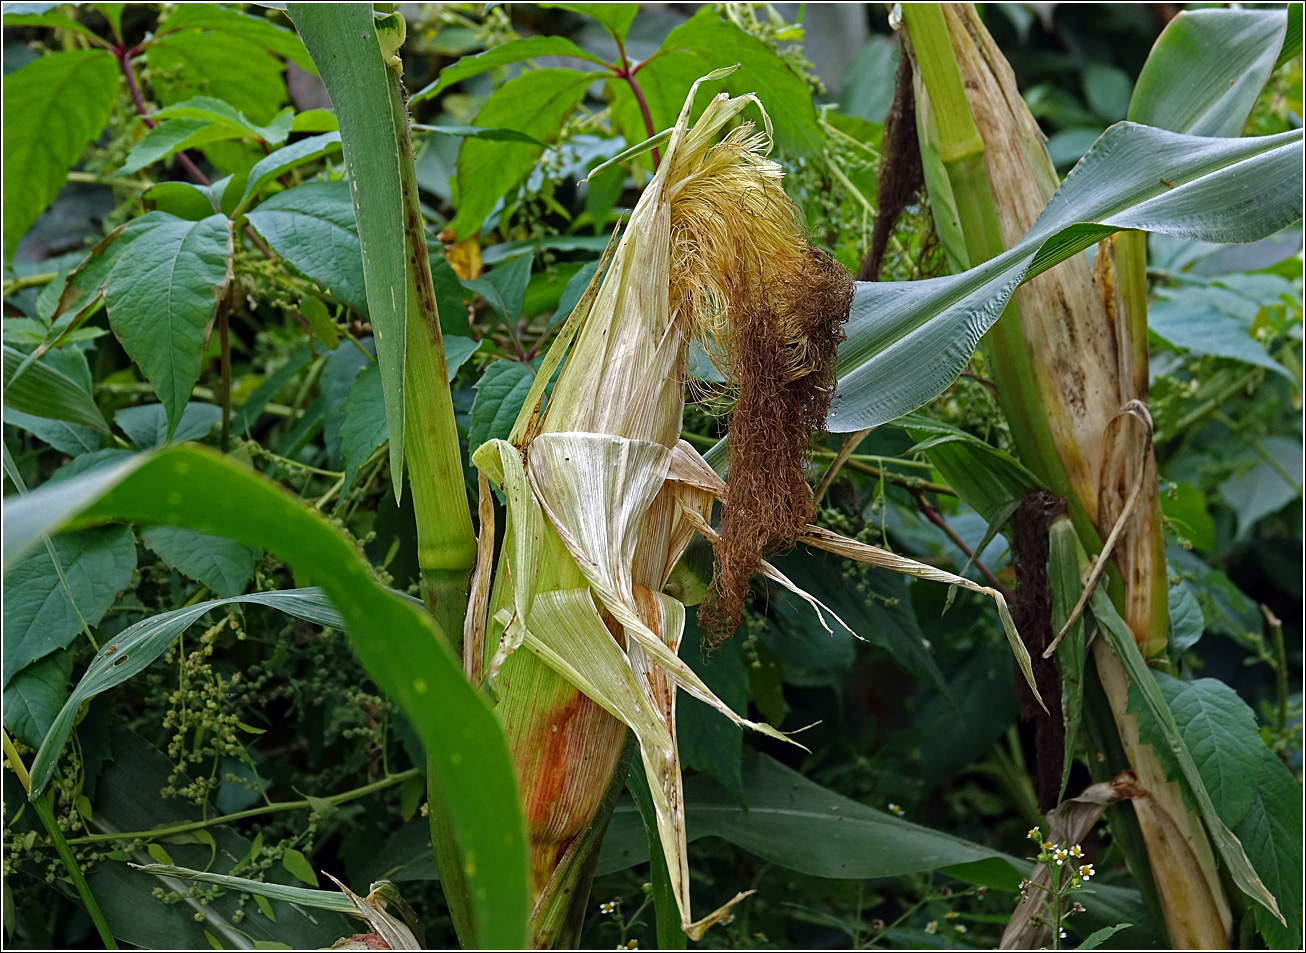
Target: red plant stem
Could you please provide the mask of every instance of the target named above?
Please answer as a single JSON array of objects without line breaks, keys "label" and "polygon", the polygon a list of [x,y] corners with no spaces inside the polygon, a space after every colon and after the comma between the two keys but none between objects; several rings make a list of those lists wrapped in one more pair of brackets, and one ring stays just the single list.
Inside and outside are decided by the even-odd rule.
[{"label": "red plant stem", "polygon": [[[627,81],[640,109],[648,137],[652,138],[656,133],[645,97],[635,75],[642,64],[632,67],[624,49],[624,43],[618,38],[618,46],[621,57],[621,66],[616,68],[617,77]],[[660,153],[656,147],[651,150],[655,170],[660,163]]]},{"label": "red plant stem", "polygon": [[[137,112],[146,126],[152,130],[158,123],[151,118],[137,81],[134,69],[131,64],[131,58],[138,50],[115,47],[113,51],[120,65]],[[211,185],[210,181],[184,151],[177,153],[178,160],[192,177],[203,186]]]},{"label": "red plant stem", "polygon": [[[137,112],[146,126],[151,129],[157,127],[157,122],[151,118],[131,63],[131,57],[139,51],[135,48],[114,47],[113,52],[119,63]],[[207,187],[213,184],[185,152],[181,151],[177,155],[178,161],[193,179],[200,184]],[[246,236],[268,260],[274,258],[272,251],[247,225],[244,230]],[[210,200],[216,212],[220,211],[218,204],[210,192]]]},{"label": "red plant stem", "polygon": [[[969,560],[973,555],[972,551],[959,536],[953,528],[949,526],[940,513],[930,506],[922,493],[916,493],[915,497],[919,509],[926,518],[940,528]],[[1010,603],[1012,599],[1011,595],[992,572],[976,557],[973,565],[979,570],[991,587],[997,590]]]}]

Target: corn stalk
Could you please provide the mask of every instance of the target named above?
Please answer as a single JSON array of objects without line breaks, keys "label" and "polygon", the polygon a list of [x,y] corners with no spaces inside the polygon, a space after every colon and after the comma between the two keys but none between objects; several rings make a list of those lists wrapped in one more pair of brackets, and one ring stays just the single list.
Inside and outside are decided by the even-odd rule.
[{"label": "corn stalk", "polygon": [[[985,358],[1022,461],[1049,487],[1064,497],[1082,546],[1103,564],[1110,593],[1144,658],[1159,655],[1165,649],[1168,620],[1163,528],[1147,401],[1145,238],[1141,233],[1122,233],[1101,242],[1093,267],[1080,255],[1024,285],[985,339]],[[1009,249],[1029,230],[1056,190],[1059,181],[1036,123],[1024,105],[1010,69],[970,4],[906,4],[902,16],[915,62],[919,129],[927,181],[941,237],[955,270],[973,267]],[[1128,678],[1115,656],[1095,651],[1097,667],[1126,756],[1148,797],[1147,809],[1136,812],[1164,919],[1176,947],[1220,948],[1229,945],[1231,914],[1201,819],[1185,807],[1178,785],[1169,780],[1150,747],[1139,744],[1136,718],[1127,712]]]}]

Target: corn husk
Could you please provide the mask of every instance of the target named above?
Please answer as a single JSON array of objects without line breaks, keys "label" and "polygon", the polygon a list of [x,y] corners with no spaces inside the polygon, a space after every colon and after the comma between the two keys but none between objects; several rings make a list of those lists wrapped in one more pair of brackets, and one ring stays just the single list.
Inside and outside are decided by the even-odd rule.
[{"label": "corn husk", "polygon": [[[675,723],[677,690],[687,692],[741,726],[787,742],[785,734],[731,711],[677,655],[685,625],[685,606],[663,591],[695,533],[719,541],[710,521],[714,502],[729,495],[726,485],[680,436],[687,351],[690,340],[700,340],[727,363],[732,359],[734,305],[722,270],[738,267],[763,280],[771,263],[790,281],[806,247],[795,212],[779,185],[780,168],[763,156],[770,137],[743,123],[716,139],[756,98],[716,96],[690,126],[691,94],[667,143],[661,164],[592,283],[551,349],[509,439],[488,441],[472,457],[481,474],[507,498],[508,523],[494,591],[485,614],[470,613],[465,642],[484,663],[487,685],[497,696],[522,787],[531,841],[533,888],[544,905],[566,873],[558,863],[594,816],[617,761],[625,728],[634,733],[683,930],[696,940],[745,894],[698,920],[691,914],[682,782]],[[802,540],[847,556],[982,591],[996,598],[1023,669],[1030,665],[999,594],[966,580],[807,525]],[[805,374],[802,328],[780,324],[776,347],[787,363],[784,375]],[[827,630],[837,616],[762,559],[760,572],[808,601]],[[543,387],[566,358],[546,408]],[[474,586],[472,607],[484,601]]]}]

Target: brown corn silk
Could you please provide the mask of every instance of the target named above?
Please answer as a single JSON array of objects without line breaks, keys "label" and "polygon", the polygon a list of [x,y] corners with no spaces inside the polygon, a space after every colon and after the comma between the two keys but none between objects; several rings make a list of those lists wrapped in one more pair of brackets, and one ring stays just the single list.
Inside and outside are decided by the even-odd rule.
[{"label": "brown corn silk", "polygon": [[[578,909],[565,895],[584,901],[597,839],[591,830],[612,780],[628,727],[634,733],[683,929],[696,940],[745,893],[697,922],[691,918],[683,798],[675,725],[676,691],[683,690],[740,724],[783,741],[784,734],[731,712],[678,656],[686,608],[664,591],[673,569],[697,531],[715,544],[728,584],[743,587],[755,570],[824,609],[761,557],[768,546],[799,541],[862,561],[992,595],[1021,669],[1032,682],[1029,659],[1000,594],[965,579],[808,525],[812,499],[801,469],[811,429],[826,416],[837,341],[852,298],[848,276],[804,242],[796,212],[780,187],[780,168],[764,157],[770,138],[745,123],[716,139],[756,98],[716,96],[690,126],[691,91],[657,171],[592,283],[550,350],[509,439],[488,441],[473,454],[478,468],[507,498],[508,521],[492,597],[474,590],[465,642],[482,664],[507,733],[525,805],[535,906],[531,941],[540,947],[561,942],[578,929]],[[736,399],[729,488],[680,436],[687,348],[694,337],[718,357]],[[548,406],[541,412],[545,384],[566,357]],[[710,526],[713,502],[727,502],[720,533]]]},{"label": "brown corn silk", "polygon": [[[728,360],[740,351],[733,329],[738,296],[746,292],[750,314],[768,306],[770,346],[785,354],[785,382],[801,379],[807,335],[818,323],[794,306],[777,311],[770,298],[797,299],[801,285],[829,266],[802,239],[795,211],[780,186],[780,169],[761,154],[770,140],[745,123],[715,140],[755,97],[714,97],[694,126],[689,125],[690,95],[656,172],[606,263],[555,344],[509,441],[492,441],[476,451],[475,462],[508,496],[508,528],[484,640],[484,661],[518,772],[530,837],[532,887],[538,899],[551,896],[570,848],[592,823],[619,759],[627,726],[634,731],[654,802],[660,836],[685,931],[697,937],[728,908],[695,923],[690,916],[680,771],[675,738],[675,690],[680,687],[755,730],[782,737],[729,711],[677,656],[685,608],[662,591],[693,530],[710,516],[713,492],[671,473],[675,460],[698,456],[679,443],[688,344],[695,335]],[[542,384],[565,352],[566,362],[542,415]],[[761,290],[777,266],[786,269],[772,291]]]}]

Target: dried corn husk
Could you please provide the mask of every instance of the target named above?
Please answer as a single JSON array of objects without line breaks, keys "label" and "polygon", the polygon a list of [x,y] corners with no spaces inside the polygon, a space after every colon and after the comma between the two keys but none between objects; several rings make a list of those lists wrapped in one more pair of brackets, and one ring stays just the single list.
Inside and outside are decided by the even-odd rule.
[{"label": "dried corn husk", "polygon": [[[490,440],[473,455],[479,470],[507,497],[508,525],[488,615],[469,618],[467,645],[483,645],[486,675],[498,697],[526,802],[536,896],[553,896],[560,858],[596,812],[628,727],[636,736],[683,930],[696,939],[745,894],[698,921],[691,916],[681,773],[675,731],[676,691],[682,689],[740,725],[784,741],[782,733],[730,711],[677,655],[685,623],[685,607],[663,591],[695,532],[718,539],[710,524],[713,502],[731,492],[698,454],[679,438],[684,401],[686,350],[692,338],[705,342],[728,367],[741,343],[734,322],[757,315],[756,289],[770,277],[793,284],[812,260],[794,209],[779,185],[780,168],[763,156],[770,137],[745,123],[717,138],[756,98],[716,96],[691,127],[692,92],[668,140],[661,165],[547,357],[509,440]],[[783,381],[828,374],[805,337],[813,322],[799,319],[802,311],[766,303]],[[812,527],[799,524],[814,545],[973,588],[972,583]],[[762,573],[806,598],[821,618],[839,618],[761,559]],[[544,384],[566,358],[547,408],[543,406]],[[548,677],[559,678],[579,695],[569,695]],[[1010,628],[1025,669],[1029,658]]]}]

